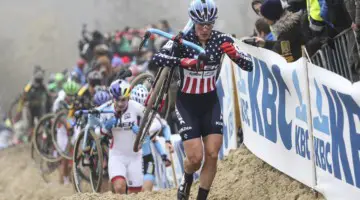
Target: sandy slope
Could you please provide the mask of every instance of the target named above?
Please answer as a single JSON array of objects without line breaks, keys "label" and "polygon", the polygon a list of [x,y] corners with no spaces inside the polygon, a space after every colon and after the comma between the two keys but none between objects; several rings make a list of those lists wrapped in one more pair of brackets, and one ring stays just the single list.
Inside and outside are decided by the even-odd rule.
[{"label": "sandy slope", "polygon": [[[256,157],[244,147],[243,147],[231,153],[224,161],[219,162],[218,173],[211,191],[209,199],[249,199],[278,200],[282,199],[291,200],[301,200],[316,199],[314,195],[309,188],[281,173]],[[143,193],[136,195],[123,196],[111,194],[110,192],[103,194],[74,194],[73,190],[71,186],[64,186],[56,184],[57,176],[53,177],[53,183],[49,184],[45,184],[38,171],[30,158],[29,146],[23,146],[10,149],[0,152],[0,199],[7,199],[11,200],[20,199],[62,199],[67,200],[84,199],[136,199],[140,200],[157,199],[175,199],[176,190],[167,190],[150,193]],[[197,191],[198,183],[195,183],[192,190],[193,192],[192,198],[195,199]]]}]

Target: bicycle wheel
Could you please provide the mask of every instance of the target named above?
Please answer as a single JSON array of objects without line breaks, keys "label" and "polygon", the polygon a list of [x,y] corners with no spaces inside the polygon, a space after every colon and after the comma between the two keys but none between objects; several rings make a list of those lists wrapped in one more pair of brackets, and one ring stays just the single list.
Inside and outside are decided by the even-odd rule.
[{"label": "bicycle wheel", "polygon": [[143,84],[147,86],[147,89],[150,89],[151,85],[155,78],[151,73],[143,73],[137,76],[132,80],[130,84],[131,84],[131,88],[133,88],[137,85],[139,84]]},{"label": "bicycle wheel", "polygon": [[21,110],[18,109],[22,109],[20,105],[19,106],[19,101],[20,97],[17,97],[11,104],[7,114],[8,114],[8,118],[9,118],[12,124],[13,124],[20,120],[21,116]]},{"label": "bicycle wheel", "polygon": [[[71,160],[72,158],[72,153],[73,149],[72,147],[71,140],[72,134],[70,134],[71,130],[72,132],[73,130],[70,126],[67,120],[67,114],[68,110],[62,110],[55,115],[54,121],[52,125],[51,131],[52,137],[51,136],[54,145],[57,151],[60,155],[66,159]],[[63,134],[61,135],[58,134]]]},{"label": "bicycle wheel", "polygon": [[133,152],[137,152],[139,151],[141,147],[140,147],[144,140],[150,126],[157,112],[153,110],[153,107],[158,107],[160,103],[162,103],[163,96],[165,92],[166,86],[166,81],[169,77],[170,69],[171,68],[165,67],[163,68],[162,68],[160,73],[161,73],[153,90],[150,95],[151,95],[148,100],[143,118],[140,123],[140,130],[136,137],[133,147]]},{"label": "bicycle wheel", "polygon": [[[85,132],[83,129],[76,141],[74,148],[73,161],[74,161],[73,168],[73,180],[74,187],[77,192],[89,192],[89,190],[92,192],[98,192],[100,188],[102,182],[103,172],[103,165],[102,167],[103,159],[103,154],[99,139],[91,128],[88,133],[87,138],[85,138]],[[85,139],[86,140],[86,144],[90,146],[90,150],[84,152],[82,146]]]},{"label": "bicycle wheel", "polygon": [[88,167],[82,165],[83,158],[84,154],[83,156],[82,146],[84,138],[84,130],[82,130],[79,135],[79,136],[76,141],[74,146],[73,163],[72,176],[73,174],[73,184],[75,191],[80,192],[92,192],[90,181],[90,171]]},{"label": "bicycle wheel", "polygon": [[52,125],[52,121],[56,115],[52,114],[46,114],[40,119],[38,124],[35,127],[34,132],[34,136],[32,137],[32,141],[34,145],[34,147],[36,151],[42,158],[48,162],[56,162],[60,160],[61,160],[61,156],[58,153],[53,143],[51,131]]},{"label": "bicycle wheel", "polygon": [[[151,86],[155,78],[151,73],[143,73],[139,75],[131,81],[131,88],[134,88],[136,85],[141,84],[145,85],[145,86],[149,91],[151,88]],[[173,96],[171,92],[169,95],[169,97],[164,103],[164,105],[161,111],[160,113],[159,111],[160,116],[166,119],[168,117],[169,113],[169,109],[171,108],[172,104],[171,97]],[[177,84],[175,83],[174,83],[175,85]],[[176,91],[175,92],[176,94]]]}]

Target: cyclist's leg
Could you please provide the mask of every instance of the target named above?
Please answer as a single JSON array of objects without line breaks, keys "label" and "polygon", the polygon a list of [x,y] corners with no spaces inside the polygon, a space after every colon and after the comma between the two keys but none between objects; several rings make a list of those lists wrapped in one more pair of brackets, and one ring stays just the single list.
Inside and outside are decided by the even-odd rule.
[{"label": "cyclist's leg", "polygon": [[142,160],[142,156],[138,156],[130,158],[131,160],[127,168],[128,182],[127,180],[128,188],[128,193],[137,193],[141,191],[143,184],[143,179]]},{"label": "cyclist's leg", "polygon": [[193,180],[193,173],[198,170],[201,166],[201,162],[203,157],[203,150],[200,132],[199,122],[198,117],[195,116],[196,113],[189,105],[186,110],[179,99],[176,103],[176,107],[175,111],[177,116],[177,124],[179,129],[179,133],[182,139],[184,147],[186,157],[184,160],[184,174],[181,182],[178,189],[177,196],[178,199],[188,199],[189,197],[191,187]]},{"label": "cyclist's leg", "polygon": [[[68,139],[67,132],[66,128],[63,126],[61,126],[57,128],[56,140],[61,150],[61,151],[65,151],[67,144]],[[68,163],[67,159],[63,158],[60,162],[59,168],[60,182],[62,184],[64,184],[68,182],[69,176]]]},{"label": "cyclist's leg", "polygon": [[153,187],[153,184],[155,180],[155,169],[154,160],[152,154],[148,154],[150,155],[143,156],[144,167],[143,168],[144,179],[142,191],[152,191]]},{"label": "cyclist's leg", "polygon": [[120,194],[125,194],[126,192],[126,166],[124,162],[126,158],[125,158],[122,156],[118,156],[112,155],[110,154],[108,167],[109,177],[113,186],[114,192]]},{"label": "cyclist's leg", "polygon": [[201,128],[203,135],[203,139],[205,154],[204,164],[203,165],[200,176],[200,186],[198,195],[198,199],[206,199],[208,193],[213,181],[216,174],[217,168],[218,153],[222,145],[223,138],[222,133],[223,124],[220,105],[218,101],[216,101],[209,112],[202,118],[202,124]]},{"label": "cyclist's leg", "polygon": [[184,161],[184,168],[186,173],[191,174],[198,170],[201,166],[201,162],[203,157],[203,151],[201,137],[199,127],[199,123],[198,118],[190,114],[190,112],[194,112],[193,110],[189,110],[184,107],[182,101],[177,101],[175,110],[177,118],[177,124],[179,129],[179,133],[182,139],[184,147],[186,157]]}]

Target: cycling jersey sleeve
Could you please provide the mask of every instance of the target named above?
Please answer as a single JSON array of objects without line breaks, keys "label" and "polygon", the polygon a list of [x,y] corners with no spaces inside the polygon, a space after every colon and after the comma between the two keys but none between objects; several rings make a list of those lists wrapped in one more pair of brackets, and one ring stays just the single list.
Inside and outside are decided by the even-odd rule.
[{"label": "cycling jersey sleeve", "polygon": [[162,48],[159,52],[154,55],[151,61],[151,63],[155,65],[155,66],[162,67],[164,66],[173,67],[179,66],[181,62],[181,59],[176,57],[170,56],[170,51],[173,45],[173,41],[168,41]]},{"label": "cycling jersey sleeve", "polygon": [[[170,127],[166,122],[165,120],[162,120],[162,128],[163,126],[162,131],[163,135],[166,141],[171,141],[171,131]],[[163,123],[164,122],[166,123]]]},{"label": "cycling jersey sleeve", "polygon": [[221,34],[220,37],[220,41],[222,41],[222,43],[228,42],[234,45],[235,48],[238,54],[237,58],[232,58],[232,61],[236,63],[240,68],[246,71],[252,71],[253,67],[253,65],[251,57],[242,52],[237,46],[236,44],[235,46],[235,41],[227,34]]},{"label": "cycling jersey sleeve", "polygon": [[53,104],[52,111],[52,112],[56,113],[61,107],[62,102],[65,100],[66,96],[65,92],[62,89],[60,92],[59,90],[58,96],[54,102]]},{"label": "cycling jersey sleeve", "polygon": [[166,155],[166,153],[163,147],[159,141],[160,140],[157,140],[153,141],[153,143],[157,151],[160,155]]}]

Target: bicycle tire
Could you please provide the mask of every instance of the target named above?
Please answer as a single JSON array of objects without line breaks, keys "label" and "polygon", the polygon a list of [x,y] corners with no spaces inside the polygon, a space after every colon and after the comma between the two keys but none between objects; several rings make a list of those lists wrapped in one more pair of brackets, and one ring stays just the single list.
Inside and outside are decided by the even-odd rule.
[{"label": "bicycle tire", "polygon": [[156,78],[150,73],[143,73],[137,76],[132,80],[130,84],[131,86],[131,88],[133,88],[137,85],[141,83],[145,80],[147,79],[151,79],[153,80]]},{"label": "bicycle tire", "polygon": [[[67,114],[68,110],[62,110],[55,114],[54,122],[53,122],[51,131],[53,143],[58,153],[64,158],[70,160],[72,160],[72,155],[68,155],[66,152],[62,151],[62,150],[58,143],[56,139],[57,129],[56,131],[57,126],[61,119],[61,117]],[[70,144],[71,146],[71,137],[68,137],[67,148],[66,148],[67,150]]]},{"label": "bicycle tire", "polygon": [[98,154],[98,160],[101,160],[101,164],[99,169],[97,166],[98,171],[97,172],[98,174],[102,174],[97,178],[97,184],[94,184],[94,179],[92,175],[93,168],[92,170],[90,167],[90,177],[87,177],[80,169],[79,171],[77,166],[82,164],[81,161],[81,155],[84,153],[81,151],[82,140],[84,137],[85,133],[84,128],[79,135],[75,143],[74,148],[73,160],[74,162],[72,171],[73,177],[73,184],[75,191],[80,192],[84,192],[84,191],[81,187],[81,182],[80,178],[81,178],[90,183],[91,185],[92,192],[99,192],[102,182],[102,177],[103,171],[102,165],[103,155],[102,148],[100,142],[98,138],[92,129],[89,130],[89,135],[91,140],[91,137],[95,142],[96,147]]},{"label": "bicycle tire", "polygon": [[[90,129],[89,131],[91,136],[95,141],[98,157],[98,162],[96,168],[90,168],[91,173],[90,180],[91,185],[94,192],[99,192],[100,189],[102,184],[103,172],[103,157],[102,146],[101,146],[99,138],[96,135],[93,129]],[[92,176],[95,174],[99,174],[97,178]],[[98,181],[97,182],[95,185],[94,181]]]},{"label": "bicycle tire", "polygon": [[16,122],[13,115],[14,113],[13,114],[14,109],[16,109],[19,102],[20,97],[17,97],[10,105],[10,107],[7,113],[8,117],[10,120],[12,124],[16,123]]},{"label": "bicycle tire", "polygon": [[[51,113],[43,116],[39,121],[35,127],[34,132],[34,137],[33,135],[32,140],[34,147],[35,151],[40,155],[42,159],[48,162],[56,162],[61,160],[61,156],[56,157],[52,157],[43,152],[37,141],[38,137],[43,137],[43,135],[38,133],[41,126],[48,120],[50,120],[55,117],[55,114]],[[50,127],[50,133],[47,134],[47,137],[52,137],[51,130],[52,127]],[[51,142],[51,145],[54,145],[53,142],[52,138],[49,139],[51,140],[46,142]],[[55,149],[57,153],[59,153],[58,152],[55,146],[54,147]]]},{"label": "bicycle tire", "polygon": [[[159,96],[162,98],[164,91],[165,87],[163,87],[166,80],[167,77],[168,79],[168,75],[170,72],[170,68],[164,66],[161,70],[159,78],[156,84],[151,93],[146,106],[145,111],[143,118],[140,123],[140,128],[139,132],[136,136],[136,138],[133,147],[133,152],[137,152],[141,149],[140,144],[142,144],[144,140],[146,134],[146,130],[148,129],[151,124],[147,122],[150,120],[145,120],[150,118],[150,119],[151,123],[153,119],[155,117],[156,113],[152,108],[156,100]],[[160,103],[162,102],[157,102]]]},{"label": "bicycle tire", "polygon": [[72,169],[73,181],[73,185],[76,192],[83,192],[83,190],[81,188],[81,183],[80,185],[81,180],[79,179],[83,179],[87,182],[90,183],[90,178],[85,175],[84,174],[82,171],[77,169],[78,164],[81,164],[77,158],[80,153],[81,156],[82,152],[79,153],[79,146],[80,147],[81,147],[83,136],[84,138],[84,130],[82,130],[79,135],[79,136],[76,141],[74,146],[73,163]]}]

